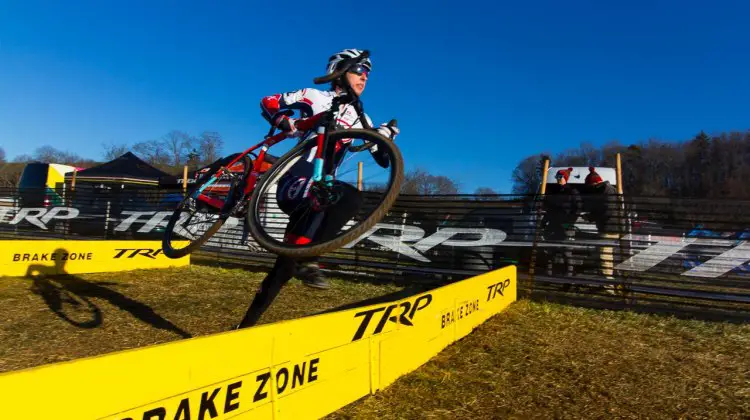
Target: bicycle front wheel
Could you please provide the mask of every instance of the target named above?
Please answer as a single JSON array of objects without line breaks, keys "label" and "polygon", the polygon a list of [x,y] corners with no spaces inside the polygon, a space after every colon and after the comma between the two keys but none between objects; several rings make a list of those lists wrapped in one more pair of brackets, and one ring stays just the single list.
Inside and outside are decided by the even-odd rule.
[{"label": "bicycle front wheel", "polygon": [[[311,168],[314,149],[310,143],[313,139],[302,142],[284,155],[259,180],[249,202],[247,214],[247,225],[250,233],[261,247],[275,254],[295,258],[313,257],[335,250],[355,241],[385,217],[397,198],[403,181],[403,160],[400,152],[392,141],[372,130],[358,129],[349,129],[329,133],[329,141],[347,146],[352,150],[362,149],[362,145],[374,145],[378,151],[372,154],[368,147],[357,153],[350,153],[341,160],[335,174],[335,183],[327,185],[290,173],[294,166],[307,163]],[[308,223],[311,219],[307,217],[310,212],[334,212],[337,205],[344,206],[343,201],[339,202],[345,189],[354,190],[350,187],[342,188],[343,183],[360,187],[357,212],[335,232],[329,231],[324,236],[312,234],[307,244],[285,242],[285,232],[295,231],[294,223]],[[287,208],[282,212],[281,202],[299,195],[299,205],[291,213]]]},{"label": "bicycle front wheel", "polygon": [[[170,258],[181,258],[193,252],[210,239],[223,225],[230,215],[242,193],[242,184],[246,177],[251,165],[250,157],[245,156],[228,170],[218,177],[221,165],[217,165],[208,169],[207,173],[202,176],[199,182],[179,204],[168,221],[162,241],[163,253]],[[210,185],[202,188],[206,184]]]}]

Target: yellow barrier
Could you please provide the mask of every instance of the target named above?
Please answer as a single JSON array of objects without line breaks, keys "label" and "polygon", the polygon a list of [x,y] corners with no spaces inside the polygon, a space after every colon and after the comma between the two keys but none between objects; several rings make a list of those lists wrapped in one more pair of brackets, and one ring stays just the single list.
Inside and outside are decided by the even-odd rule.
[{"label": "yellow barrier", "polygon": [[392,383],[400,376],[417,368],[449,344],[468,334],[479,324],[505,308],[516,299],[516,267],[508,267],[402,300],[203,337],[24,370],[0,375],[1,417],[11,419],[78,419],[147,420],[252,418],[296,419],[319,418]]},{"label": "yellow barrier", "polygon": [[189,256],[178,259],[170,259],[162,254],[161,241],[106,241],[44,240],[5,240],[0,242],[0,276],[22,276],[40,274],[69,274],[122,271],[137,269],[184,266],[189,264]]}]

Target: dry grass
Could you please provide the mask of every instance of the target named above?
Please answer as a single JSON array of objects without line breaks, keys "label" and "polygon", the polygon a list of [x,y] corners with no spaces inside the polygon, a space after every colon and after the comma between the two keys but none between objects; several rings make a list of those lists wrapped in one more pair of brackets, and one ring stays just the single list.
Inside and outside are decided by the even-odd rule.
[{"label": "dry grass", "polygon": [[[110,273],[71,275],[38,279],[4,278],[0,282],[0,372],[13,370],[176,340],[184,337],[205,335],[229,330],[240,321],[264,275],[239,269],[220,269],[200,266],[161,270],[138,270],[125,273]],[[262,323],[298,318],[351,303],[397,291],[398,287],[346,282],[334,279],[330,290],[309,289],[294,279],[287,285],[262,319]]]},{"label": "dry grass", "polygon": [[623,312],[601,311],[519,301],[504,312],[490,319],[467,337],[449,347],[427,364],[376,395],[367,397],[333,414],[330,418],[361,418],[365,419],[416,418],[653,418],[749,418],[750,407],[750,326],[721,323],[710,323]]},{"label": "dry grass", "polygon": [[[335,413],[331,418],[639,418],[748,418],[750,411],[750,326],[682,320],[660,316],[585,309],[521,301],[492,318],[467,337],[444,350],[429,363],[375,395],[363,399]],[[194,266],[179,269],[138,271],[112,274],[93,274],[41,279],[2,278],[0,285],[0,372],[228,330],[241,318],[264,274],[240,270]],[[401,290],[393,285],[374,285],[335,280],[330,291],[308,289],[295,280],[286,287],[261,322],[295,318]]]}]

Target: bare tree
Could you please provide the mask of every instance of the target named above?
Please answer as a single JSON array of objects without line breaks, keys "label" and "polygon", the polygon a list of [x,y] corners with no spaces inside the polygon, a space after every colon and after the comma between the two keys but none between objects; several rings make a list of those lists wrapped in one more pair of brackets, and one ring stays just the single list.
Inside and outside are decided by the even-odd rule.
[{"label": "bare tree", "polygon": [[52,146],[46,145],[40,147],[36,149],[33,155],[34,159],[42,162],[51,163],[64,163],[60,161],[63,156],[64,152],[60,151]]},{"label": "bare tree", "polygon": [[169,155],[171,166],[178,167],[183,165],[187,162],[189,153],[192,148],[193,139],[187,133],[177,130],[173,130],[166,134],[161,141],[167,154]]},{"label": "bare tree", "polygon": [[221,136],[218,132],[204,131],[198,139],[198,149],[200,156],[200,160],[201,164],[206,165],[212,163],[221,157],[224,144],[224,142]]},{"label": "bare tree", "polygon": [[479,187],[475,190],[474,194],[479,195],[496,195],[498,194],[493,188],[489,187]]},{"label": "bare tree", "polygon": [[84,167],[89,167],[97,163],[93,160],[84,158],[74,153],[59,150],[49,145],[45,145],[36,149],[33,156],[23,155],[16,157],[15,162],[23,162],[38,161],[48,163],[56,163]]},{"label": "bare tree", "polygon": [[218,132],[205,131],[198,137],[194,137],[183,131],[173,130],[158,140],[153,140],[138,142],[132,146],[133,152],[150,164],[160,169],[170,172],[181,170],[184,165],[196,166],[212,163],[220,158],[224,142]]},{"label": "bare tree", "polygon": [[14,187],[18,185],[18,181],[20,180],[20,176],[26,163],[2,163],[0,166],[0,187]]},{"label": "bare tree", "polygon": [[545,155],[534,155],[526,158],[520,162],[512,172],[512,179],[513,185],[512,190],[513,194],[524,195],[531,195],[536,193],[540,185],[542,178],[543,161],[548,157]]},{"label": "bare tree", "polygon": [[22,155],[17,155],[13,160],[13,162],[20,163],[26,163],[33,162],[34,158],[30,155],[26,154],[20,154]]},{"label": "bare tree", "polygon": [[497,196],[499,193],[495,190],[493,188],[487,187],[478,187],[474,192],[476,199],[481,200],[489,199],[493,198],[489,196]]},{"label": "bare tree", "polygon": [[125,144],[115,144],[111,143],[109,144],[102,144],[103,150],[104,148],[103,156],[106,161],[110,161],[115,159],[121,156],[129,151],[129,147]]},{"label": "bare tree", "polygon": [[421,168],[417,168],[406,174],[402,185],[401,192],[405,194],[426,195],[442,195],[457,194],[459,190],[459,186],[456,182],[445,176],[433,175]]},{"label": "bare tree", "polygon": [[445,176],[440,175],[438,176],[433,176],[431,180],[434,186],[433,195],[454,194],[459,194],[459,184],[453,180]]},{"label": "bare tree", "polygon": [[0,163],[5,163],[6,161],[6,154],[3,148],[0,147]]},{"label": "bare tree", "polygon": [[132,148],[135,154],[151,165],[163,170],[170,170],[175,169],[170,166],[170,157],[168,153],[161,142],[157,140],[152,140],[148,141],[145,141],[134,144]]}]

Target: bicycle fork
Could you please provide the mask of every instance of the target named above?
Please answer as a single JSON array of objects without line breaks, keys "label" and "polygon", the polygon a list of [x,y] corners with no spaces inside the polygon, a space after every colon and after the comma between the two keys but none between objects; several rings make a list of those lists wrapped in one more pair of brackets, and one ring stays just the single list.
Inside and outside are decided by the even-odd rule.
[{"label": "bicycle fork", "polygon": [[333,170],[336,150],[336,145],[331,143],[328,139],[328,131],[322,126],[318,128],[317,135],[317,148],[314,160],[314,164],[312,180],[314,182],[324,181],[326,186],[332,186],[334,178],[332,174]]}]

